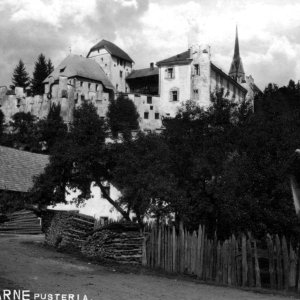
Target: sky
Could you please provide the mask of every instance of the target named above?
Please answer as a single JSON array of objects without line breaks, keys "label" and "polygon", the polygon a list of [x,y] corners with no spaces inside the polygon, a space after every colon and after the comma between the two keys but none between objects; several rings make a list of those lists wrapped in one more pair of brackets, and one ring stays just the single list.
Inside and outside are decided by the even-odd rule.
[{"label": "sky", "polygon": [[135,62],[135,69],[148,67],[150,62],[156,62],[187,50],[189,33],[194,30],[194,37],[199,44],[207,44],[211,45],[212,61],[225,72],[228,73],[233,55],[236,25],[238,24],[240,51],[246,75],[252,75],[257,85],[262,89],[270,82],[285,86],[292,79],[297,82],[300,76],[300,1],[296,0],[194,0],[189,1],[167,0],[0,0],[0,85],[10,85],[13,70],[21,58],[28,72],[32,74],[34,63],[40,53],[51,59],[55,67],[70,53],[86,56],[92,46],[102,39],[110,40],[128,53]]}]

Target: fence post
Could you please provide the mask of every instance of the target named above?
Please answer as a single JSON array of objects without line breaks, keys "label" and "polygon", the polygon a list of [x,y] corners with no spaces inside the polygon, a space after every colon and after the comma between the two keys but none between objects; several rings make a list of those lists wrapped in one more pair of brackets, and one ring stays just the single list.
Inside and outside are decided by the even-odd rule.
[{"label": "fence post", "polygon": [[290,244],[290,265],[289,282],[289,287],[294,288],[295,288],[296,284],[296,257],[295,252],[292,246],[291,241]]},{"label": "fence post", "polygon": [[201,243],[200,261],[200,279],[203,279],[204,273],[204,256],[206,244],[205,243],[205,233],[206,235],[205,228],[205,224],[203,227]]},{"label": "fence post", "polygon": [[277,287],[278,289],[282,289],[283,287],[283,279],[282,262],[281,247],[280,240],[278,235],[276,235],[275,240],[276,245],[276,249],[277,267],[277,279],[278,279],[277,283]]},{"label": "fence post", "polygon": [[146,266],[147,264],[147,252],[146,243],[147,237],[145,236],[145,232],[144,235],[142,247],[142,266]]},{"label": "fence post", "polygon": [[162,226],[161,224],[158,228],[157,246],[157,266],[160,267],[161,267],[161,238]]},{"label": "fence post", "polygon": [[197,244],[196,261],[196,274],[199,279],[201,276],[201,256],[202,238],[202,228],[200,224],[198,229]]},{"label": "fence post", "polygon": [[287,244],[285,236],[283,236],[282,239],[282,251],[283,261],[284,279],[284,289],[287,290],[288,290],[289,286],[289,279],[290,267],[289,256],[288,251]]},{"label": "fence post", "polygon": [[177,249],[176,236],[176,230],[174,225],[172,228],[172,241],[173,239],[172,246],[173,246],[172,251],[172,256],[173,260],[172,265],[172,271],[175,272],[176,272],[177,268],[176,263],[177,263],[176,256]]},{"label": "fence post", "polygon": [[246,286],[247,284],[247,275],[248,271],[247,260],[247,255],[246,242],[246,238],[245,234],[242,234],[242,286]]},{"label": "fence post", "polygon": [[257,247],[256,240],[254,240],[254,252],[255,268],[255,277],[256,287],[259,288],[261,287],[261,284],[260,271],[258,257],[257,251]]},{"label": "fence post", "polygon": [[232,235],[231,242],[231,270],[232,274],[231,277],[232,281],[232,285],[236,286],[237,284],[237,280],[236,276],[237,272],[236,267],[237,269],[236,258],[236,239],[234,235]]},{"label": "fence post", "polygon": [[247,255],[248,273],[248,283],[250,287],[252,287],[254,286],[253,277],[254,274],[253,269],[252,251],[251,242],[251,235],[252,234],[248,233],[247,248]]},{"label": "fence post", "polygon": [[180,273],[183,273],[184,271],[185,257],[184,250],[185,248],[184,246],[185,242],[184,244],[185,239],[184,234],[183,224],[184,223],[180,222]]},{"label": "fence post", "polygon": [[192,274],[196,274],[196,269],[197,253],[197,235],[195,231],[193,231],[192,240],[192,244],[191,242],[192,247],[191,252],[191,270]]},{"label": "fence post", "polygon": [[274,248],[272,238],[269,233],[268,235],[267,233],[267,241],[269,256],[269,265],[270,283],[271,287],[273,290],[276,286],[275,278],[274,261]]}]

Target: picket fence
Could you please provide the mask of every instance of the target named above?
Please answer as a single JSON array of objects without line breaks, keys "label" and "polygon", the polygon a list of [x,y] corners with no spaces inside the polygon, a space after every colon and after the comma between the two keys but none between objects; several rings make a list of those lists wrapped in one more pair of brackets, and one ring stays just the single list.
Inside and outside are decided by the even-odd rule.
[{"label": "picket fence", "polygon": [[235,286],[278,289],[281,290],[289,290],[300,292],[300,267],[298,251],[298,246],[294,248],[291,244],[287,245],[287,241],[285,237],[280,238],[278,235],[272,236],[268,235],[263,243],[252,238],[250,234],[242,234],[238,237],[232,236],[228,239],[224,241],[217,240],[216,236],[212,239],[208,239],[204,226],[199,226],[198,231],[189,232],[181,225],[178,231],[173,227],[162,225],[158,227],[152,227],[146,235],[144,246],[143,264],[152,268],[159,268],[167,272],[193,275],[201,280],[224,285]]}]

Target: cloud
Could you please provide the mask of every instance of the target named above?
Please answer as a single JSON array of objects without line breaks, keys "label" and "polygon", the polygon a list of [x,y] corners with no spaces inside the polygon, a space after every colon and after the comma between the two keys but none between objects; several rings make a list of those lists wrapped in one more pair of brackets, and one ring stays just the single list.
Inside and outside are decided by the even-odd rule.
[{"label": "cloud", "polygon": [[195,38],[200,43],[207,43],[211,45],[213,61],[226,72],[228,72],[233,54],[235,27],[238,23],[239,29],[240,50],[246,73],[251,74],[262,89],[270,81],[280,84],[287,84],[288,80],[300,78],[300,68],[297,58],[300,54],[300,26],[299,22],[300,4],[297,0],[280,1],[276,0],[220,0],[216,1],[206,0],[199,1],[193,0],[185,2],[178,0],[63,0],[0,0],[0,33],[1,39],[0,48],[1,60],[0,85],[10,84],[11,73],[21,57],[30,72],[38,55],[42,52],[56,65],[70,52],[86,55],[91,47],[103,38],[110,40],[126,51],[136,62],[135,68],[146,67],[151,61],[155,62],[186,50],[188,45],[188,37],[192,27]]}]

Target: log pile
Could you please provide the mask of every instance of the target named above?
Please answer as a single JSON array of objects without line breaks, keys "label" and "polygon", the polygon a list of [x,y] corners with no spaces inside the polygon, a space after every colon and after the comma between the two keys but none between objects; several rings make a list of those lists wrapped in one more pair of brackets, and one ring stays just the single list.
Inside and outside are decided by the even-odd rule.
[{"label": "log pile", "polygon": [[124,223],[118,224],[114,223],[97,230],[92,234],[82,246],[81,251],[85,256],[99,260],[103,260],[114,261],[120,263],[129,264],[142,264],[142,254],[143,236],[140,234],[139,229],[136,224],[130,223]]},{"label": "log pile", "polygon": [[32,211],[26,210],[24,209],[13,213],[7,216],[8,221],[5,222],[0,225],[0,233],[15,234],[40,234],[42,233],[41,228],[41,221]]},{"label": "log pile", "polygon": [[46,243],[59,249],[80,249],[83,242],[85,242],[87,237],[89,233],[93,231],[94,225],[94,218],[89,216],[77,213],[65,211],[58,211],[54,214],[50,225],[46,231]]}]

